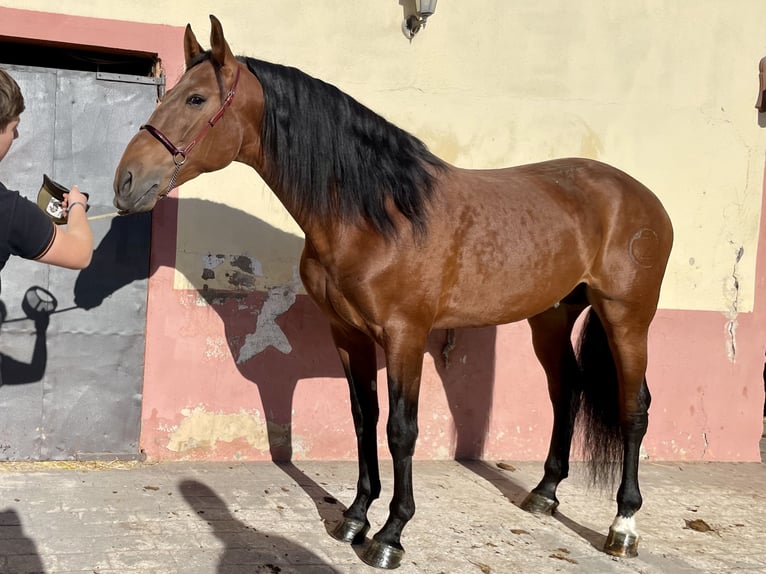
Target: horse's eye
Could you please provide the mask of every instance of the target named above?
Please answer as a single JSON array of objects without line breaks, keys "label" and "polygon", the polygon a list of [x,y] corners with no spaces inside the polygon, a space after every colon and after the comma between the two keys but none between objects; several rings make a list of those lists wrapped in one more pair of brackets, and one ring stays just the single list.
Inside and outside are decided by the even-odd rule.
[{"label": "horse's eye", "polygon": [[189,96],[186,102],[188,106],[189,105],[193,106],[198,107],[205,103],[206,99],[201,96],[196,94]]}]

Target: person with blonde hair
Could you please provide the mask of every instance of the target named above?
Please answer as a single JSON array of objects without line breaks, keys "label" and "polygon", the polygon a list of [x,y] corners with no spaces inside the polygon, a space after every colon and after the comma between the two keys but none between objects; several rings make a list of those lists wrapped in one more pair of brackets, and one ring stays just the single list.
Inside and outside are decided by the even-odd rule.
[{"label": "person with blonde hair", "polygon": [[[64,196],[62,207],[67,215],[67,228],[57,226],[36,204],[15,191],[9,190],[0,182],[0,269],[3,269],[11,255],[71,269],[82,269],[90,265],[93,249],[93,237],[86,213],[88,197],[75,186]],[[14,141],[19,135],[18,129],[21,115],[25,108],[23,95],[16,81],[5,71],[0,68],[0,162],[7,155]]]}]

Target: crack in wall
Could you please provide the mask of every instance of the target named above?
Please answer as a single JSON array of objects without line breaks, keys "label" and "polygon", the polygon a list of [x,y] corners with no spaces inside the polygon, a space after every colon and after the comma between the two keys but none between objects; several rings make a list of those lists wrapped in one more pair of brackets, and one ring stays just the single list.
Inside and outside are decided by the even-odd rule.
[{"label": "crack in wall", "polygon": [[707,434],[704,430],[702,433],[703,443],[704,445],[702,455],[701,457],[703,460],[707,452],[709,445]]},{"label": "crack in wall", "polygon": [[737,320],[739,303],[740,289],[738,270],[738,266],[744,252],[744,247],[740,245],[736,250],[734,263],[731,276],[727,278],[726,293],[727,297],[730,301],[728,311],[725,313],[728,320],[725,327],[726,337],[727,356],[733,364],[736,360],[736,333],[738,324]]}]

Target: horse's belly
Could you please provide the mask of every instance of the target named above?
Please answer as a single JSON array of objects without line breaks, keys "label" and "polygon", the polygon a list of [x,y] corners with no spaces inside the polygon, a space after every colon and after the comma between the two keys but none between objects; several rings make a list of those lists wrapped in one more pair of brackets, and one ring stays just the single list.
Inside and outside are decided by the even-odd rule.
[{"label": "horse's belly", "polygon": [[544,268],[537,268],[535,273],[529,271],[509,273],[505,270],[495,273],[481,272],[458,281],[443,292],[434,328],[453,328],[487,326],[509,323],[526,319],[542,312],[560,302],[583,280],[583,269],[575,265],[570,268],[553,272]]},{"label": "horse's belly", "polygon": [[504,297],[493,300],[482,299],[478,300],[463,300],[459,307],[449,308],[440,313],[435,322],[433,328],[440,329],[493,326],[523,320],[542,312],[551,307],[563,298],[562,297],[531,301],[508,300]]}]

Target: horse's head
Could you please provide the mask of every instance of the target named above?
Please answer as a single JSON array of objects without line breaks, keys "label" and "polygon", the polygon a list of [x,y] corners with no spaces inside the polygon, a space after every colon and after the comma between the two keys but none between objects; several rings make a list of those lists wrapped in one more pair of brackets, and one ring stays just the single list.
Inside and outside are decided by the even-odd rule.
[{"label": "horse's head", "polygon": [[114,182],[115,206],[125,213],[148,211],[174,187],[192,179],[202,173],[221,169],[237,158],[242,147],[244,134],[248,131],[242,111],[246,108],[244,95],[236,95],[245,83],[254,80],[251,73],[240,73],[244,67],[233,55],[223,33],[221,23],[211,14],[211,50],[206,52],[199,44],[190,26],[186,28],[184,42],[186,71],[176,86],[169,90],[147,122],[131,140],[125,150],[116,171]]}]

